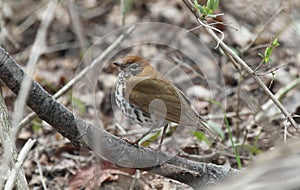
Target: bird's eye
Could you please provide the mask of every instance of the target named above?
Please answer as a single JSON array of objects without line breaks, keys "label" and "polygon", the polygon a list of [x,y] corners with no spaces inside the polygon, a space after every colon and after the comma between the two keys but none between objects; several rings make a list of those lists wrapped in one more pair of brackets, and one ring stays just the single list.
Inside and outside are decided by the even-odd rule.
[{"label": "bird's eye", "polygon": [[141,71],[141,66],[137,65],[139,64],[134,63],[130,65],[127,70],[130,74],[130,76],[134,76],[140,73]]},{"label": "bird's eye", "polygon": [[137,64],[133,64],[131,68],[134,70],[135,70],[139,67],[138,66]]}]

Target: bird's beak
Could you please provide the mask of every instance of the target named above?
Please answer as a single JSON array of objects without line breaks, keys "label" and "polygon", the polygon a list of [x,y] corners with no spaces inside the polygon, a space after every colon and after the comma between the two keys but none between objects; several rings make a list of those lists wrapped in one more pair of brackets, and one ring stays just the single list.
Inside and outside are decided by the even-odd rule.
[{"label": "bird's beak", "polygon": [[113,62],[114,65],[118,67],[121,67],[121,63],[119,62]]},{"label": "bird's beak", "polygon": [[126,68],[125,67],[123,63],[122,65],[122,62],[113,62],[114,65],[122,69]]}]

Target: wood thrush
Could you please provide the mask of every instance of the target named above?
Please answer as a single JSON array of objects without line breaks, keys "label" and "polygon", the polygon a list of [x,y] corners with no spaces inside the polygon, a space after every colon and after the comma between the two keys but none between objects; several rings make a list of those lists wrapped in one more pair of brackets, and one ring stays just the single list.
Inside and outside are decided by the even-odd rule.
[{"label": "wood thrush", "polygon": [[216,136],[212,130],[207,125],[204,119],[199,116],[191,107],[188,101],[182,92],[177,87],[164,77],[161,73],[151,66],[147,60],[137,56],[127,56],[120,62],[114,62],[113,64],[119,67],[121,70],[118,76],[115,94],[115,99],[118,106],[128,119],[143,126],[151,127],[147,134],[154,128],[159,127],[166,127],[170,121],[184,126],[197,127],[197,130],[204,133],[208,133],[210,137],[215,138]]}]

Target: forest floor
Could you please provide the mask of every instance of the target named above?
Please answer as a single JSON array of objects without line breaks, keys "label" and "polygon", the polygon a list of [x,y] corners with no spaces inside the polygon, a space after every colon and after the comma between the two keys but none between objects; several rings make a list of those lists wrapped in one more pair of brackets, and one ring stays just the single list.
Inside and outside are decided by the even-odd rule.
[{"label": "forest floor", "polygon": [[[54,94],[96,58],[102,54],[128,27],[134,25],[135,29],[121,44],[106,56],[98,70],[87,77],[83,77],[80,82],[90,85],[91,89],[80,90],[74,87],[59,98],[60,102],[89,122],[96,122],[109,132],[121,138],[132,140],[139,138],[145,129],[128,121],[117,108],[112,97],[119,70],[111,63],[128,55],[137,55],[145,58],[186,94],[194,110],[202,116],[215,122],[222,138],[220,145],[209,147],[194,136],[187,137],[177,132],[176,154],[187,159],[239,168],[238,159],[232,144],[232,139],[239,154],[241,166],[246,169],[256,156],[269,151],[289,140],[297,139],[297,134],[284,115],[272,102],[269,97],[254,79],[242,69],[235,67],[222,51],[216,48],[217,44],[197,22],[194,16],[182,1],[151,0],[145,1],[132,0],[126,1],[122,7],[120,1],[94,0],[57,1],[14,0],[2,2],[0,22],[0,43],[26,71],[31,73],[32,78],[50,93]],[[299,125],[300,117],[300,3],[296,0],[283,1],[273,0],[255,2],[249,1],[220,0],[220,7],[216,10],[216,14],[224,13],[211,21],[217,29],[218,36],[224,35],[223,41],[252,68],[271,92],[277,95],[278,99]],[[139,187],[145,189],[188,189],[189,187],[176,181],[146,172],[121,169],[106,161],[102,160],[91,151],[75,147],[44,121],[36,118],[21,128],[17,136],[17,147],[21,148],[29,138],[36,139],[36,143],[24,162],[23,167],[30,189],[95,189],[100,186],[104,189],[126,189],[124,184],[132,184],[132,179],[137,179]],[[3,94],[11,119],[17,97],[2,83]],[[263,58],[258,55],[264,54],[266,49],[278,37],[280,45],[274,48],[270,62],[261,64]],[[153,136],[148,137],[142,145],[147,146],[157,143],[160,139]],[[29,71],[25,68],[29,61],[35,63],[34,69]],[[25,116],[32,111],[25,108]],[[231,130],[226,127],[225,117]],[[166,142],[172,137],[166,136]]]}]

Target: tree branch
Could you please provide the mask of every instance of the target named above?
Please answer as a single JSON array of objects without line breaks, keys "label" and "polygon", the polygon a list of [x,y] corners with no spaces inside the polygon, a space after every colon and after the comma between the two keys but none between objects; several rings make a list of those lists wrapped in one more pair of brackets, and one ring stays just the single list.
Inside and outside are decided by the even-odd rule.
[{"label": "tree branch", "polygon": [[[151,167],[139,169],[145,170],[180,181],[196,188],[214,183],[223,179],[227,176],[237,173],[237,171],[227,167],[210,164],[193,162],[177,157],[170,157],[160,152],[150,149],[142,147],[138,147],[116,137],[102,129],[86,122],[59,103],[49,94],[35,81],[30,78],[32,85],[29,91],[29,95],[26,103],[31,109],[37,113],[39,117],[51,125],[61,134],[68,139],[75,145],[88,147],[101,157],[117,165],[136,168],[145,165],[145,162],[152,163]],[[21,83],[24,77],[29,77],[4,49],[0,46],[0,78],[15,94],[19,93]]]}]

